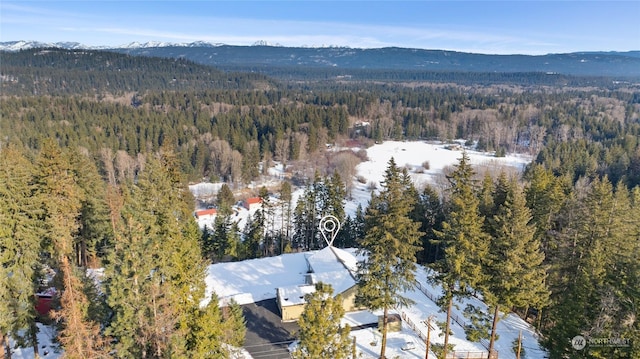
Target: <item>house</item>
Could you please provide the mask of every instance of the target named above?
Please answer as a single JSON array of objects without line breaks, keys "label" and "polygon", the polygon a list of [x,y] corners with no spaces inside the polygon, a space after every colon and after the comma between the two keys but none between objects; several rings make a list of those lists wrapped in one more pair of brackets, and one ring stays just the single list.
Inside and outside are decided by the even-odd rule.
[{"label": "house", "polygon": [[201,220],[214,219],[217,215],[217,210],[215,209],[206,209],[204,210],[200,210],[196,211],[194,215],[195,215],[196,219]]},{"label": "house", "polygon": [[49,288],[42,292],[36,293],[36,300],[35,309],[39,316],[44,317],[49,315],[53,305],[54,297],[56,296],[56,292],[55,288]]},{"label": "house", "polygon": [[262,204],[262,199],[259,197],[251,197],[243,201],[243,205],[246,209],[250,211],[261,208]]},{"label": "house", "polygon": [[343,309],[347,312],[363,309],[355,306],[355,299],[357,288],[355,276],[357,269],[357,259],[349,252],[330,245],[321,250],[306,255],[307,273],[304,278],[304,284],[276,288],[276,300],[281,313],[282,321],[296,321],[302,313],[306,304],[304,296],[315,291],[315,284],[320,282],[331,285],[334,291],[334,296],[341,295]]},{"label": "house", "polygon": [[315,285],[307,284],[303,284],[294,286],[277,288],[276,291],[276,298],[281,314],[282,322],[288,322],[297,320],[302,315],[306,302],[304,296],[315,292]]}]

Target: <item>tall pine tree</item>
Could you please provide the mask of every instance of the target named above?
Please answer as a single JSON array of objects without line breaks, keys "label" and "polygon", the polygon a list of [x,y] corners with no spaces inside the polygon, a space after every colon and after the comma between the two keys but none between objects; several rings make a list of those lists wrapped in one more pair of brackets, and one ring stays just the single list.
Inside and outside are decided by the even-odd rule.
[{"label": "tall pine tree", "polygon": [[434,280],[443,286],[444,294],[442,300],[442,305],[446,310],[447,314],[444,343],[444,356],[446,357],[450,328],[451,311],[454,297],[463,297],[478,289],[479,284],[484,283],[483,261],[488,253],[488,237],[483,230],[484,219],[479,212],[479,201],[474,180],[475,172],[470,164],[468,155],[464,152],[454,170],[447,178],[449,182],[449,205],[446,215],[446,220],[442,225],[442,231],[435,231],[438,239],[434,242],[444,249],[444,257],[433,265],[437,273]]},{"label": "tall pine tree", "polygon": [[51,314],[58,323],[58,339],[62,345],[67,356],[71,358],[95,358],[105,356],[105,351],[99,325],[94,318],[90,318],[89,305],[84,283],[86,273],[75,269],[75,241],[79,233],[82,202],[86,197],[80,187],[72,165],[71,154],[62,150],[54,140],[46,140],[38,156],[36,180],[37,190],[43,199],[45,238],[49,246],[52,261],[51,265],[56,270],[57,284],[60,294],[60,307]]},{"label": "tall pine tree", "polygon": [[349,337],[350,329],[348,325],[341,327],[340,322],[344,312],[340,295],[333,297],[333,289],[329,284],[317,283],[315,292],[306,295],[306,306],[298,322],[300,329],[299,333],[300,341],[298,346],[292,354],[293,359],[347,359],[352,357],[352,346]]},{"label": "tall pine tree", "polygon": [[416,254],[419,249],[418,244],[422,233],[419,231],[420,223],[414,221],[409,217],[415,203],[415,197],[405,195],[412,192],[406,171],[400,171],[392,157],[388,164],[379,194],[373,194],[365,215],[365,235],[361,243],[361,251],[367,259],[360,263],[357,276],[358,286],[358,292],[356,296],[356,302],[373,310],[383,309],[382,341],[380,357],[385,358],[388,317],[389,309],[398,306],[405,306],[411,303],[410,299],[403,296],[403,292],[414,287],[415,283],[414,273],[416,266]]},{"label": "tall pine tree", "polygon": [[16,147],[10,146],[0,149],[0,347],[0,357],[7,355],[10,351],[8,336],[11,336],[19,345],[31,344],[34,350],[34,356],[38,357],[38,346],[36,332],[35,294],[42,275],[40,263],[41,242],[42,232],[39,219],[43,211],[35,192],[33,180],[34,168],[31,162]]},{"label": "tall pine tree", "polygon": [[[159,358],[169,356],[188,356],[199,347],[193,336],[209,337],[207,333],[216,331],[220,322],[212,322],[204,326],[201,317],[216,314],[200,308],[200,303],[204,296],[205,265],[198,246],[199,232],[191,214],[193,202],[180,176],[175,170],[175,160],[171,153],[162,152],[156,157],[150,159],[136,184],[130,184],[123,189],[124,203],[115,224],[116,231],[115,247],[106,273],[107,279],[106,284],[109,304],[114,314],[107,332],[115,339],[115,351],[119,357]],[[202,329],[202,334],[193,332]]]},{"label": "tall pine tree", "polygon": [[535,236],[535,227],[530,223],[531,217],[523,192],[514,178],[508,183],[504,176],[500,176],[496,184],[494,202],[497,207],[496,212],[491,223],[491,242],[485,267],[487,282],[483,284],[485,301],[494,308],[494,314],[489,347],[489,351],[493,351],[499,311],[501,306],[507,311],[519,308],[526,311],[530,306],[539,309],[547,305],[549,298],[549,292],[546,286],[546,269],[543,265],[544,255],[541,250],[540,243]]}]

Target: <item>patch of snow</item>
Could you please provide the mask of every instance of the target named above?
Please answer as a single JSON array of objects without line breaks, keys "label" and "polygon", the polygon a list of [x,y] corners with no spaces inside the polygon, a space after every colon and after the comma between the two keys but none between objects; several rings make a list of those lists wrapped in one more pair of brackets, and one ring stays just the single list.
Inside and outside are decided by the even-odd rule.
[{"label": "patch of snow", "polygon": [[[40,358],[49,359],[57,359],[61,357],[63,353],[55,342],[56,332],[55,327],[41,324],[42,323],[37,323],[38,331],[37,337],[38,343],[38,349]],[[25,348],[13,348],[11,358],[14,359],[31,359],[35,357],[34,352],[32,347]],[[12,341],[11,346],[15,345]]]}]

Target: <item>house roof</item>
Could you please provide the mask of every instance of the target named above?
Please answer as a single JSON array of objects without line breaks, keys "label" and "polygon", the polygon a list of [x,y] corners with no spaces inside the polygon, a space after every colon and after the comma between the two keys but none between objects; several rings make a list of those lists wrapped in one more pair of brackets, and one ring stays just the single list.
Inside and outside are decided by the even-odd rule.
[{"label": "house roof", "polygon": [[297,286],[278,287],[277,290],[279,301],[281,306],[291,306],[303,304],[305,303],[304,296],[308,294],[315,292],[316,290],[314,285],[295,285]]},{"label": "house roof", "polygon": [[217,214],[217,210],[215,209],[206,209],[204,210],[200,210],[195,212],[195,216],[198,217],[204,216],[207,215],[215,215]]},{"label": "house roof", "polygon": [[[224,262],[213,264],[208,267],[207,286],[207,297],[215,291],[222,305],[232,298],[241,305],[267,299],[276,298],[276,288],[286,288],[309,284],[322,280],[324,283],[331,284],[337,294],[341,288],[348,289],[349,281],[348,271],[343,268],[334,255],[331,262],[331,249],[326,248],[323,250],[284,254],[278,256],[253,259],[236,262]],[[322,275],[316,273],[308,274],[310,264],[307,258],[318,252],[324,252],[311,260],[317,271],[325,269]],[[355,253],[354,249],[348,250],[333,248],[337,254],[350,251]],[[326,262],[322,265],[320,259],[326,256]],[[338,270],[342,271],[341,277],[337,278]],[[306,276],[312,277],[310,281],[306,281]],[[332,274],[331,268],[335,269]]]},{"label": "house roof", "polygon": [[250,197],[252,198],[248,198],[244,201],[248,204],[257,204],[262,202],[262,199],[259,197]]},{"label": "house roof", "polygon": [[312,273],[310,275],[314,284],[320,282],[331,285],[336,295],[341,293],[352,287],[356,284],[355,275],[357,268],[357,259],[350,253],[341,249],[332,246],[328,246],[323,249],[307,256],[306,259]]}]

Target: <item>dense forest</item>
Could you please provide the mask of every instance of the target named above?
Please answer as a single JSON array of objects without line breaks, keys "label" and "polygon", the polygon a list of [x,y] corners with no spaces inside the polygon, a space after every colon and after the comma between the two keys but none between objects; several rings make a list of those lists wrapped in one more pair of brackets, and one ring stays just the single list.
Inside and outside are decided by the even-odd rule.
[{"label": "dense forest", "polygon": [[[206,263],[274,255],[297,249],[316,249],[323,245],[315,228],[321,215],[329,213],[344,220],[344,229],[335,244],[375,248],[379,208],[361,208],[353,219],[343,212],[355,165],[365,157],[363,153],[326,151],[327,144],[344,145],[351,140],[363,145],[386,140],[466,140],[478,149],[497,153],[525,152],[536,157],[520,178],[501,173],[478,173],[463,160],[447,174],[449,186],[444,191],[427,185],[418,189],[404,182],[402,217],[418,226],[416,262],[439,269],[447,298],[481,294],[493,308],[518,313],[536,325],[552,358],[582,357],[568,342],[575,335],[631,339],[630,348],[600,348],[589,353],[594,358],[640,358],[640,85],[610,83],[601,78],[549,83],[536,80],[542,74],[443,74],[440,80],[423,73],[412,79],[379,76],[314,80],[274,80],[257,73],[226,72],[182,60],[130,56],[106,52],[39,49],[1,54],[0,141],[0,242],[1,350],[9,356],[8,335],[36,348],[35,324],[34,295],[48,279],[61,295],[51,319],[58,324],[59,340],[69,358],[132,357],[217,357],[226,355],[226,344],[242,346],[244,323],[237,305],[218,308],[215,296],[202,308]],[[266,205],[245,228],[234,228],[229,208],[247,184],[257,181],[273,160],[285,164],[292,177],[275,190],[281,199],[289,198],[293,187],[305,188],[298,204],[268,203],[268,189],[259,191]],[[226,182],[215,203],[222,213],[214,228],[199,232],[192,215],[195,204],[185,185],[204,178]],[[288,213],[285,224],[272,231],[274,210]],[[102,270],[101,287],[87,274]],[[509,288],[529,288],[517,294]]]}]

